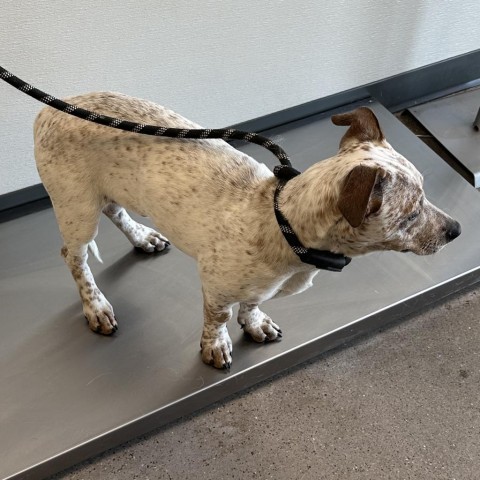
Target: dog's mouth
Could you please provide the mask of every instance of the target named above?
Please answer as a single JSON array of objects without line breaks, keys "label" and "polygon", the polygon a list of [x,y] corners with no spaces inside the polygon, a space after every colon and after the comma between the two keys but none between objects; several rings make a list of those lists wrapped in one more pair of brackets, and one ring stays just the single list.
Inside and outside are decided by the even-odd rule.
[{"label": "dog's mouth", "polygon": [[435,254],[442,250],[446,245],[447,244],[435,243],[428,243],[430,244],[423,245],[421,248],[417,249],[406,249],[401,251],[401,252],[412,253],[416,255],[423,256],[427,256]]}]

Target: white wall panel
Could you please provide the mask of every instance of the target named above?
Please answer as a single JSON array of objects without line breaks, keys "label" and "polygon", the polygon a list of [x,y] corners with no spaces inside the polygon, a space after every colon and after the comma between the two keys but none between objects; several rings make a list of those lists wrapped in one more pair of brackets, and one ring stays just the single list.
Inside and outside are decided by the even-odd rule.
[{"label": "white wall panel", "polygon": [[[479,1],[415,0],[392,1],[370,0],[319,0],[258,2],[253,0],[151,1],[59,1],[16,2],[7,0],[2,3],[0,18],[0,64],[25,80],[56,96],[63,96],[95,90],[114,90],[150,99],[168,106],[206,126],[219,127],[247,120],[316,99],[480,48],[480,5]],[[0,86],[0,194],[16,190],[39,182],[33,159],[32,122],[41,105],[2,82]]]}]

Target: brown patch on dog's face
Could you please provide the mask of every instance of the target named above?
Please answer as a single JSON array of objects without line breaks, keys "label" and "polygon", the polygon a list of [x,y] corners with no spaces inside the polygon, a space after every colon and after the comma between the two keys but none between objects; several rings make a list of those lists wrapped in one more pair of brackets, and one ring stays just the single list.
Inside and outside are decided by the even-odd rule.
[{"label": "brown patch on dog's face", "polygon": [[341,190],[337,205],[342,214],[351,226],[355,228],[360,226],[363,222],[367,214],[372,214],[379,210],[382,202],[381,192],[377,190],[377,194],[374,196],[375,185],[380,183],[381,179],[385,176],[385,172],[381,169],[364,165],[358,165],[352,169],[345,180]]},{"label": "brown patch on dog's face", "polygon": [[386,139],[385,138],[375,114],[368,107],[362,107],[347,113],[334,115],[331,119],[334,124],[340,126],[349,126],[349,128],[340,141],[340,148],[344,148],[348,144],[354,142],[364,143],[365,142],[372,142],[379,143]]}]

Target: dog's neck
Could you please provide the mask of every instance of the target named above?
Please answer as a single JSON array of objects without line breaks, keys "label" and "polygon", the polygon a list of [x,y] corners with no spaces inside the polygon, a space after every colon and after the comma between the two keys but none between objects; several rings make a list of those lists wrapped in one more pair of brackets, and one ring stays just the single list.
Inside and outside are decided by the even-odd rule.
[{"label": "dog's neck", "polygon": [[[314,187],[310,192],[308,177],[315,177],[316,173],[307,171],[296,177],[289,180],[283,188],[278,197],[280,210],[290,224],[298,238],[304,246],[311,249],[333,251],[329,236],[329,229],[338,218],[340,214],[332,215],[333,206],[335,194],[322,189],[326,193],[324,198],[320,199]],[[269,259],[269,264],[275,264],[282,268],[293,268],[297,270],[314,269],[315,267],[310,264],[302,262],[298,256],[287,242],[278,223],[274,210],[274,197],[279,181],[276,177],[271,177],[261,183],[255,194],[255,205],[260,206],[256,220],[257,225],[249,230],[253,232],[259,232],[250,241],[258,247],[259,259]]]},{"label": "dog's neck", "polygon": [[331,243],[329,231],[341,215],[335,203],[338,193],[332,186],[338,184],[328,177],[328,169],[323,169],[321,163],[312,167],[301,174],[289,180],[285,185],[279,195],[278,202],[281,211],[288,221],[302,243],[306,247],[321,250],[331,250],[335,247]]}]

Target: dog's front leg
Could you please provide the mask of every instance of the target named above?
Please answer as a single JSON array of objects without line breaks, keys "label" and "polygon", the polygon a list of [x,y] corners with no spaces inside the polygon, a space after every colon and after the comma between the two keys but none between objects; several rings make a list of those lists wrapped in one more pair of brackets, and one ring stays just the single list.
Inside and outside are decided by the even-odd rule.
[{"label": "dog's front leg", "polygon": [[237,321],[246,333],[251,336],[251,338],[257,342],[273,341],[282,336],[282,332],[279,326],[272,321],[266,314],[259,309],[257,304],[240,303]]},{"label": "dog's front leg", "polygon": [[204,326],[201,341],[201,352],[203,362],[218,368],[230,369],[232,359],[232,343],[228,333],[226,324],[232,315],[232,310],[231,306],[225,306],[221,303],[209,298],[204,294]]}]

